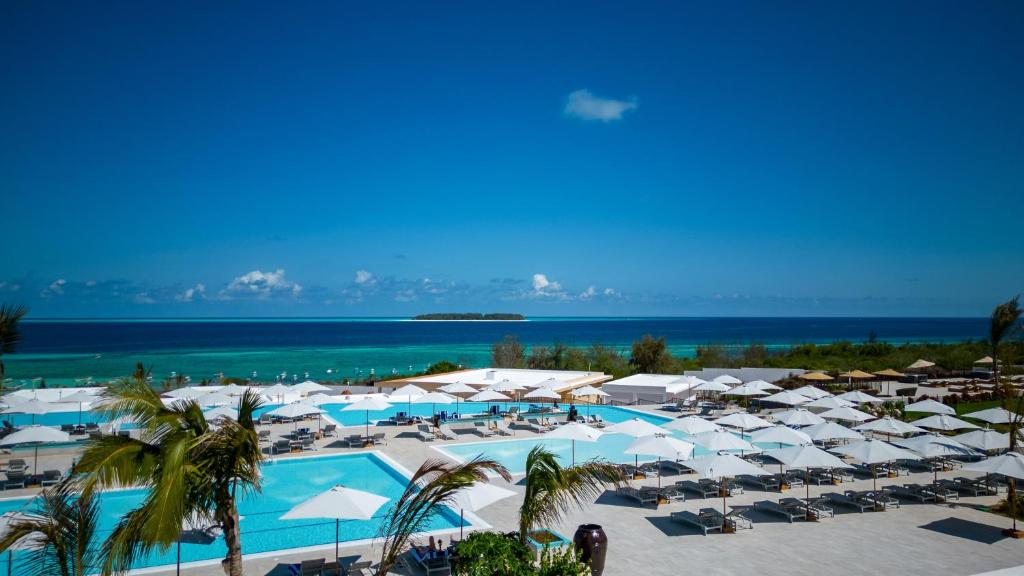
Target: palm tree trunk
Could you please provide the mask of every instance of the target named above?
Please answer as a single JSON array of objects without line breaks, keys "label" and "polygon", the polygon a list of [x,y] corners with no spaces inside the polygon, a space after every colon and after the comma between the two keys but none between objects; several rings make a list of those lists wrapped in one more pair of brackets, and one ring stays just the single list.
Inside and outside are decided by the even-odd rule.
[{"label": "palm tree trunk", "polygon": [[242,553],[240,534],[239,516],[234,498],[227,495],[222,503],[218,505],[217,515],[222,527],[226,544],[228,548],[228,554],[222,562],[222,566],[226,576],[243,576]]}]

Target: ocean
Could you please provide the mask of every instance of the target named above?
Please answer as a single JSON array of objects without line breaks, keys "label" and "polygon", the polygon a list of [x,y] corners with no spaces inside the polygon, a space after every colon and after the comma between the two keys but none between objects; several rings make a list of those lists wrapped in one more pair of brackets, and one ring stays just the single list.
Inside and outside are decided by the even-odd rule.
[{"label": "ocean", "polygon": [[691,357],[699,344],[740,346],[755,342],[776,348],[801,343],[824,343],[838,340],[865,341],[871,337],[890,342],[945,342],[984,338],[988,327],[984,318],[622,318],[533,318],[522,322],[478,321],[411,321],[393,318],[298,319],[59,320],[30,320],[22,324],[23,341],[17,354],[4,356],[8,377],[20,382],[43,377],[48,386],[81,384],[88,378],[99,381],[130,374],[140,361],[159,379],[175,374],[189,375],[194,382],[220,374],[270,381],[281,375],[286,379],[340,380],[346,378],[416,371],[443,359],[474,368],[489,365],[491,345],[506,335],[514,335],[525,345],[549,345],[555,342],[584,346],[597,343],[624,349],[645,334],[665,337],[673,354]]}]

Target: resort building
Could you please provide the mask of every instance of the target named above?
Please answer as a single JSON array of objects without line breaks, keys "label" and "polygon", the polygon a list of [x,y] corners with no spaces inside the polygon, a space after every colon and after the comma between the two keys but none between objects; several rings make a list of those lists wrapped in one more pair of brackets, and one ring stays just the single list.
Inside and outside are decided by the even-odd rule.
[{"label": "resort building", "polygon": [[759,380],[775,382],[791,376],[797,376],[806,372],[801,369],[779,368],[758,368],[714,369],[710,368],[698,371],[686,371],[683,375],[637,374],[603,384],[602,390],[610,395],[607,399],[610,403],[629,404],[658,404],[669,403],[684,399],[692,394],[690,389],[704,381],[710,381],[719,376],[728,375],[744,382]]}]

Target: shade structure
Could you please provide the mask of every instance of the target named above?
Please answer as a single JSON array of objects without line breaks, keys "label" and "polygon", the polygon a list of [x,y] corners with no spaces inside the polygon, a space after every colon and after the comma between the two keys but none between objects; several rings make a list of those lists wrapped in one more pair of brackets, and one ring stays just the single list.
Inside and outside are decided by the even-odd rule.
[{"label": "shade structure", "polygon": [[278,402],[282,402],[284,395],[292,391],[291,388],[282,384],[275,384],[266,388],[260,389],[260,393],[272,399],[276,398]]},{"label": "shade structure", "polygon": [[873,373],[877,376],[895,378],[900,378],[905,376],[905,374],[892,369],[886,369]]},{"label": "shade structure", "polygon": [[527,387],[532,388],[551,388],[551,389],[565,385],[564,383],[554,378],[549,378],[532,384],[527,385]]},{"label": "shade structure", "polygon": [[811,444],[812,440],[809,435],[801,431],[795,430],[786,426],[772,426],[772,427],[760,429],[750,434],[750,442],[773,443],[791,445],[800,445]]},{"label": "shade structure", "polygon": [[948,431],[966,429],[978,429],[979,426],[952,416],[945,414],[939,414],[913,421],[910,423],[919,427],[937,430]]},{"label": "shade structure", "polygon": [[923,359],[919,359],[907,367],[908,370],[917,370],[929,368],[935,366],[935,363]]},{"label": "shade structure", "polygon": [[369,412],[386,410],[392,407],[391,404],[377,397],[371,396],[367,396],[360,400],[349,405],[342,409],[342,411],[364,411],[366,420],[366,436],[369,437],[368,425],[369,427]]},{"label": "shade structure", "polygon": [[291,391],[303,394],[307,394],[317,392],[326,392],[331,389],[316,382],[309,380],[304,381],[291,387]]},{"label": "shade structure", "polygon": [[411,384],[409,384],[395,390],[387,396],[389,402],[393,404],[402,403],[407,403],[407,408],[411,413],[411,402],[415,399],[426,394],[426,390]]},{"label": "shade structure", "polygon": [[[1010,478],[1015,479],[1013,481],[1024,479],[1024,455],[1016,452],[1006,452],[1006,453],[964,466],[964,470],[982,472],[986,474],[1001,474]],[[1012,531],[1016,534],[1017,527],[1015,510],[1011,507],[1014,505],[1013,500],[1009,500],[1011,508],[1010,512],[1013,519],[1013,524]]]},{"label": "shade structure", "polygon": [[41,444],[48,444],[68,442],[71,440],[70,435],[57,429],[46,426],[32,425],[23,428],[0,439],[0,446],[31,445],[35,445],[33,469],[37,469],[38,459],[38,449]]},{"label": "shade structure", "polygon": [[431,404],[432,410],[432,415],[435,414],[435,408],[437,404],[448,405],[458,402],[458,398],[442,392],[429,392],[412,400],[412,403],[419,404]]},{"label": "shade structure", "polygon": [[898,439],[892,443],[898,446],[910,450],[924,458],[977,456],[977,452],[972,448],[961,443],[955,439],[933,433],[929,433],[905,439]]},{"label": "shade structure", "polygon": [[1011,422],[1015,414],[1003,408],[991,408],[983,410],[969,413],[963,415],[964,418],[969,418],[978,420],[993,424],[1005,424]]},{"label": "shade structure", "polygon": [[991,356],[986,356],[974,361],[974,364],[993,364],[994,360]]},{"label": "shade structure", "polygon": [[585,397],[590,396],[605,397],[609,396],[609,394],[598,388],[588,385],[572,390],[571,395],[574,397]]},{"label": "shade structure", "polygon": [[281,516],[281,520],[304,519],[334,519],[336,523],[336,557],[337,559],[340,539],[340,520],[369,520],[390,499],[372,493],[348,488],[341,486],[336,486],[300,503]]},{"label": "shade structure", "polygon": [[340,397],[328,395],[323,393],[315,393],[307,396],[302,402],[315,406],[319,406],[323,404],[338,403],[341,401]]},{"label": "shade structure", "polygon": [[847,392],[836,396],[839,398],[855,404],[874,403],[883,403],[885,400],[858,390]]},{"label": "shade structure", "polygon": [[543,399],[560,400],[562,395],[548,388],[537,388],[522,396],[526,399]]},{"label": "shade structure", "polygon": [[572,441],[572,464],[575,465],[575,443],[577,440],[587,442],[595,442],[606,433],[590,426],[576,422],[568,422],[545,434],[544,439],[563,439]]},{"label": "shade structure", "polygon": [[219,418],[224,417],[234,420],[238,420],[238,411],[233,408],[225,406],[221,406],[212,409],[204,413],[204,417],[209,421]]},{"label": "shade structure", "polygon": [[809,470],[814,469],[848,469],[853,467],[834,455],[812,445],[801,445],[764,452],[764,455],[768,456],[791,468],[801,469],[805,470],[805,477],[806,499],[810,500],[810,485]]},{"label": "shade structure", "polygon": [[294,402],[279,407],[266,413],[272,416],[278,416],[284,418],[298,418],[309,415],[320,414],[324,411],[319,408],[303,402]]},{"label": "shade structure", "polygon": [[723,393],[728,391],[732,388],[726,384],[722,382],[710,381],[712,382],[705,382],[694,387],[690,390],[697,391],[710,392]]},{"label": "shade structure", "polygon": [[771,427],[773,424],[756,416],[743,412],[735,412],[714,420],[714,423],[723,426],[729,426],[743,430],[751,430],[760,428]]},{"label": "shade structure", "polygon": [[811,399],[812,400],[816,400],[820,398],[832,396],[832,394],[811,385],[806,385],[792,391],[796,393]]},{"label": "shade structure", "polygon": [[908,404],[904,406],[904,412],[915,412],[941,414],[956,415],[955,409],[950,406],[941,403],[931,399],[924,400]]},{"label": "shade structure", "polygon": [[[915,453],[880,440],[872,439],[856,442],[828,450],[835,454],[841,454],[859,461],[872,467],[880,463],[891,462],[897,460],[920,460],[919,456]],[[876,474],[872,473],[873,489],[877,495],[877,479]],[[876,508],[877,506],[877,496],[876,497]]]},{"label": "shade structure", "polygon": [[804,380],[811,381],[831,381],[834,379],[828,375],[821,372],[808,372],[799,376],[799,378]]},{"label": "shade structure", "polygon": [[751,396],[766,396],[771,393],[757,387],[752,387],[745,384],[731,389],[723,393],[727,395],[744,396],[750,397]]},{"label": "shade structure", "polygon": [[924,429],[888,416],[853,427],[858,431],[870,431],[883,434],[892,435],[900,435],[925,432]]},{"label": "shade structure", "polygon": [[686,417],[675,419],[662,425],[663,428],[680,431],[688,435],[692,435],[712,431],[721,430],[720,426],[712,422],[696,416],[686,416]]},{"label": "shade structure", "polygon": [[838,376],[841,378],[852,379],[869,379],[874,378],[874,375],[863,371],[858,369],[842,373]]},{"label": "shade structure", "polygon": [[461,382],[456,382],[454,383],[439,387],[438,390],[451,394],[474,394],[478,392],[478,390],[468,385]]},{"label": "shade structure", "polygon": [[185,400],[191,399],[193,400],[210,393],[212,391],[188,387],[184,387],[166,392],[162,394],[165,397],[176,399]]},{"label": "shade structure", "polygon": [[526,387],[506,379],[486,387],[485,389],[500,392],[513,392],[526,389]]},{"label": "shade structure", "polygon": [[[632,418],[609,426],[604,429],[605,433],[622,434],[636,438],[663,434],[664,430],[658,426],[639,418]],[[635,465],[638,465],[638,456],[635,455]]]},{"label": "shade structure", "polygon": [[876,418],[875,416],[861,411],[851,407],[842,407],[829,410],[820,414],[820,417],[831,420],[837,420],[851,422],[864,422]]},{"label": "shade structure", "polygon": [[753,380],[742,385],[749,387],[765,391],[770,393],[771,392],[782,390],[782,387],[776,385],[768,382],[764,380]]},{"label": "shade structure", "polygon": [[454,494],[451,500],[452,506],[460,508],[460,541],[463,535],[464,517],[464,510],[475,512],[499,501],[516,495],[516,492],[496,486],[488,482],[476,482],[468,487],[458,491]]},{"label": "shade structure", "polygon": [[468,398],[467,401],[476,402],[484,402],[507,401],[511,399],[507,396],[496,391],[484,390]]},{"label": "shade structure", "polygon": [[965,445],[981,451],[986,452],[1009,449],[1009,433],[1000,433],[991,429],[979,429],[953,436],[952,438]]},{"label": "shade structure", "polygon": [[737,450],[743,452],[760,452],[760,449],[754,446],[745,440],[729,432],[723,431],[713,431],[692,435],[691,440],[708,450],[713,451],[730,451]]},{"label": "shade structure", "polygon": [[825,422],[823,418],[804,408],[798,408],[776,413],[771,415],[776,421],[788,426],[808,426],[818,424]]},{"label": "shade structure", "polygon": [[854,403],[835,396],[827,396],[802,405],[805,408],[811,408],[832,409],[844,407],[851,407],[856,405]]},{"label": "shade structure", "polygon": [[691,457],[694,449],[694,444],[664,435],[660,434],[652,436],[645,436],[637,438],[624,450],[625,454],[653,456],[657,457],[658,481],[659,490],[661,486],[660,460],[663,458],[674,461],[685,460]]},{"label": "shade structure", "polygon": [[759,399],[760,402],[772,402],[792,406],[804,404],[812,401],[812,399],[795,392],[793,391],[785,390]]},{"label": "shade structure", "polygon": [[858,432],[833,422],[825,422],[820,424],[810,426],[800,430],[816,441],[841,440],[863,440],[864,436]]},{"label": "shade structure", "polygon": [[248,389],[248,387],[239,385],[234,383],[230,383],[230,384],[223,386],[217,391],[218,393],[236,396],[244,394]]},{"label": "shade structure", "polygon": [[233,397],[227,394],[219,392],[208,393],[197,398],[196,401],[201,407],[226,406],[237,405],[239,401],[237,397]]},{"label": "shade structure", "polygon": [[772,473],[743,459],[731,454],[724,454],[684,461],[684,465],[694,470],[702,479],[718,479],[722,485],[723,517],[727,515],[726,506],[726,498],[728,494],[727,479],[741,475],[764,476]]},{"label": "shade structure", "polygon": [[79,418],[78,424],[81,425],[83,408],[85,404],[90,404],[91,407],[100,405],[104,399],[104,396],[99,396],[89,391],[82,390],[65,397],[61,397],[60,403],[70,403],[78,405]]},{"label": "shade structure", "polygon": [[20,403],[16,403],[1,411],[0,414],[27,414],[32,416],[32,423],[34,424],[36,415],[46,414],[54,411],[55,406],[48,402],[42,401],[36,398],[32,398]]},{"label": "shade structure", "polygon": [[728,374],[722,374],[712,379],[712,382],[714,382],[733,386],[737,385],[742,384],[742,380]]}]

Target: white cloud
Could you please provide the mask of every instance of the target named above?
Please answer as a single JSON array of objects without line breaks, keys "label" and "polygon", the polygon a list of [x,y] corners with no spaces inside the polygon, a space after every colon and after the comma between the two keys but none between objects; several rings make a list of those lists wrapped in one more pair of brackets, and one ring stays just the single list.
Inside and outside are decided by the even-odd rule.
[{"label": "white cloud", "polygon": [[604,289],[603,294],[606,296],[617,296],[620,294],[614,289],[609,287]]},{"label": "white cloud", "polygon": [[133,297],[133,302],[137,304],[153,304],[157,301],[146,292],[140,292]]},{"label": "white cloud", "polygon": [[545,274],[537,273],[532,276],[532,283],[534,291],[539,293],[544,292],[556,292],[561,290],[561,285],[557,282],[549,280]]},{"label": "white cloud", "polygon": [[192,287],[188,288],[183,292],[175,295],[175,300],[182,302],[191,302],[196,299],[201,299],[205,297],[205,284],[199,283]]},{"label": "white cloud", "polygon": [[597,295],[596,287],[592,285],[587,288],[584,292],[580,293],[579,298],[582,300],[588,300],[592,298]]},{"label": "white cloud", "polygon": [[600,97],[585,89],[572,92],[568,96],[564,110],[566,115],[586,120],[592,120],[607,122],[621,120],[626,112],[637,108],[637,103],[634,96],[627,100]]},{"label": "white cloud", "polygon": [[67,279],[61,278],[54,281],[40,292],[40,296],[44,298],[48,298],[55,295],[63,295],[65,286],[67,285]]},{"label": "white cloud", "polygon": [[297,283],[287,280],[283,268],[272,272],[266,272],[255,270],[232,280],[222,294],[228,297],[236,295],[248,295],[266,299],[272,295],[283,294],[289,294],[296,297],[302,292],[302,286]]},{"label": "white cloud", "polygon": [[364,286],[374,286],[377,281],[374,275],[370,272],[366,270],[357,270],[355,273],[354,282],[359,285]]},{"label": "white cloud", "polygon": [[418,296],[414,289],[406,289],[404,290],[399,290],[394,296],[394,300],[397,302],[412,302],[418,300]]}]

